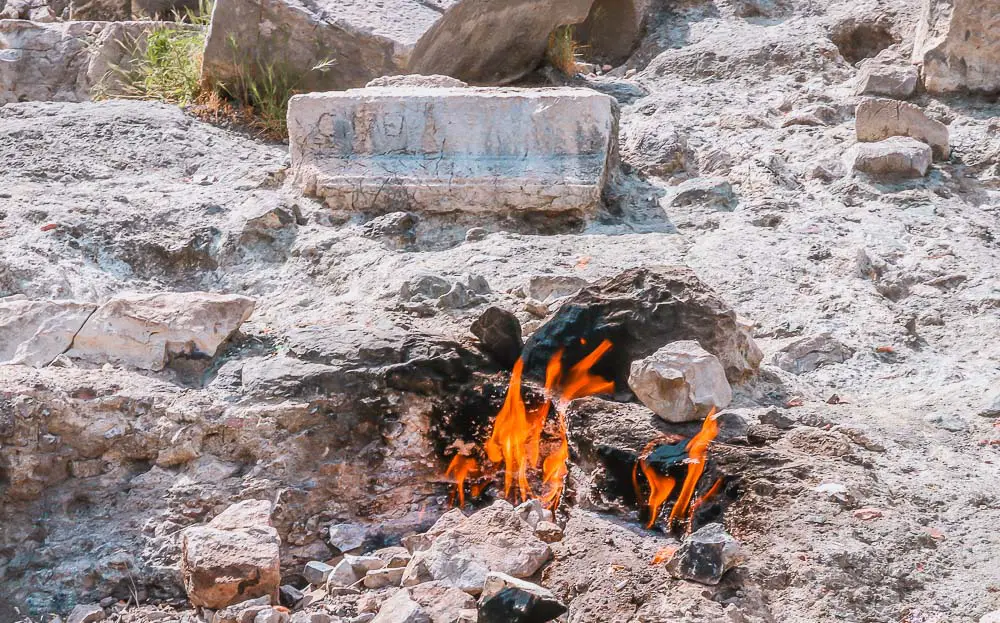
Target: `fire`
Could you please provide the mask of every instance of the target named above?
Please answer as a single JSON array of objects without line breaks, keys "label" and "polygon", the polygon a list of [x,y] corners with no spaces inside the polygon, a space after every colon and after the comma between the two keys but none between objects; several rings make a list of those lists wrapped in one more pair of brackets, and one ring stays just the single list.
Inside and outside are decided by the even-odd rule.
[{"label": "fire", "polygon": [[[709,447],[717,435],[719,428],[714,408],[706,418],[700,431],[684,447],[687,457],[684,461],[687,469],[683,483],[669,515],[669,524],[673,525],[675,521],[693,518],[694,513],[704,502],[721,488],[722,480],[717,480],[707,492],[692,503],[692,499],[699,480],[704,471]],[[649,485],[648,505],[650,517],[645,527],[652,528],[659,516],[660,508],[672,493],[676,485],[676,479],[671,476],[659,473],[649,461],[649,456],[663,444],[659,441],[652,441],[643,449],[633,469],[632,480],[638,497],[642,498],[638,480],[638,470],[642,471]]]},{"label": "fire", "polygon": [[[505,401],[494,421],[492,433],[484,445],[485,455],[492,464],[504,464],[504,497],[509,498],[516,496],[521,502],[536,497],[531,487],[530,477],[532,470],[537,470],[541,458],[542,434],[553,406],[555,411],[554,423],[558,440],[557,447],[542,460],[542,479],[543,493],[539,497],[547,507],[555,510],[560,503],[568,471],[567,464],[569,458],[568,437],[565,410],[570,401],[585,396],[613,391],[614,383],[591,373],[590,369],[612,348],[612,343],[606,340],[564,374],[562,363],[563,351],[556,352],[547,364],[543,401],[538,407],[528,408],[522,396],[523,359],[518,359],[513,369]],[[454,496],[461,507],[465,502],[464,483],[473,474],[481,475],[482,471],[474,459],[461,455],[455,455],[445,475],[455,486]]]}]

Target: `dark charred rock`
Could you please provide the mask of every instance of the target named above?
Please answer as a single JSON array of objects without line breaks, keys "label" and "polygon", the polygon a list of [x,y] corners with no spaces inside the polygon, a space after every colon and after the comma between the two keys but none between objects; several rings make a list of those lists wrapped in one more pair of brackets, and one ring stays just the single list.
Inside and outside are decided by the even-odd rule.
[{"label": "dark charred rock", "polygon": [[279,595],[280,605],[293,609],[301,601],[304,596],[303,592],[291,585],[282,585],[279,589]]},{"label": "dark charred rock", "polygon": [[478,609],[478,623],[544,623],[555,619],[567,611],[566,606],[547,593],[532,591],[519,585],[504,588],[494,595],[481,599]]},{"label": "dark charred rock", "polygon": [[535,378],[542,378],[547,361],[561,348],[565,349],[564,366],[571,366],[587,355],[603,340],[610,340],[615,346],[592,369],[595,373],[614,380],[619,390],[627,390],[627,380],[631,362],[649,355],[670,342],[681,340],[695,340],[721,361],[731,382],[738,382],[756,373],[762,354],[732,309],[700,281],[693,271],[685,267],[663,266],[631,269],[615,277],[584,289],[560,307],[552,319],[540,328],[526,344],[524,355],[528,374]]},{"label": "dark charred rock", "polygon": [[736,539],[727,533],[721,524],[713,523],[705,526],[690,535],[682,544],[667,564],[668,570],[677,577],[710,585],[718,584],[725,572],[742,562],[744,557],[740,544]]},{"label": "dark charred rock", "polygon": [[511,369],[523,350],[522,330],[520,323],[514,314],[496,307],[490,307],[471,325],[471,332],[479,339],[483,349],[493,358],[496,363],[506,369]]}]

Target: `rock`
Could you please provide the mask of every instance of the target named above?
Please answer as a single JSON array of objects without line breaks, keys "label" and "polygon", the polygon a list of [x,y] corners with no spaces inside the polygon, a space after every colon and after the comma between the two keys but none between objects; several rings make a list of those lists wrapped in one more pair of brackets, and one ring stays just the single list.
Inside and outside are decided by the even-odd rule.
[{"label": "rock", "polygon": [[924,143],[908,137],[895,137],[874,143],[858,143],[849,150],[845,156],[845,162],[848,167],[877,177],[896,178],[914,178],[926,175],[932,161],[932,149]]},{"label": "rock", "polygon": [[552,556],[549,546],[537,537],[529,525],[522,520],[511,505],[504,501],[497,501],[493,505],[470,516],[457,525],[447,529],[435,539],[428,549],[416,552],[406,569],[403,584],[407,586],[407,577],[412,582],[425,577],[445,582],[474,595],[480,593],[488,572],[497,571],[521,578],[533,575]]},{"label": "rock", "polygon": [[718,359],[700,347],[697,342],[685,340],[671,343],[645,358],[632,363],[629,379],[629,386],[639,399],[644,404],[665,420],[671,422],[683,422],[701,420],[713,409],[720,410],[728,405],[732,398],[732,391],[726,378],[725,371]]},{"label": "rock", "polygon": [[269,597],[273,603],[277,600],[280,581],[279,536],[269,519],[271,505],[268,501],[249,500],[232,505],[206,525],[187,528],[181,534],[181,558],[180,569],[185,589],[192,604],[196,606],[217,609],[258,597]]},{"label": "rock", "polygon": [[[694,340],[721,361],[731,384],[754,375],[763,355],[751,337],[748,329],[732,309],[702,283],[690,268],[673,266],[653,266],[630,269],[616,276],[585,288],[581,292],[564,302],[551,319],[539,328],[526,343],[524,354],[528,374],[544,380],[544,367],[559,348],[565,349],[564,367],[571,366],[588,354],[604,339],[610,340],[614,346],[593,368],[594,373],[615,381],[617,389],[626,389],[632,362],[650,355],[669,343],[681,340]],[[580,344],[580,338],[585,338],[588,344]]]},{"label": "rock", "polygon": [[471,327],[471,332],[479,339],[483,349],[500,365],[508,369],[512,367],[519,357],[523,348],[523,342],[520,322],[514,314],[497,307],[489,307],[474,321]]},{"label": "rock", "polygon": [[996,610],[988,613],[979,618],[979,623],[1000,623],[1000,610]]},{"label": "rock", "polygon": [[462,280],[447,279],[438,275],[426,274],[404,282],[400,290],[400,300],[404,302],[404,307],[409,310],[419,312],[430,312],[433,308],[444,309],[463,309],[484,303],[487,299],[481,296],[490,292],[488,283],[480,277],[473,275],[465,275]]},{"label": "rock", "polygon": [[629,128],[622,143],[622,155],[624,160],[648,174],[662,177],[694,169],[696,161],[695,151],[688,146],[686,137],[670,126],[664,126],[661,121],[651,118],[637,121],[634,126]]},{"label": "rock", "polygon": [[936,158],[947,159],[950,153],[948,128],[941,122],[931,119],[918,107],[907,102],[881,98],[870,98],[862,101],[856,108],[856,129],[857,139],[862,142],[876,142],[895,136],[908,136],[930,145]]},{"label": "rock", "polygon": [[796,125],[810,126],[812,127],[836,125],[839,120],[839,114],[835,108],[822,104],[814,104],[791,112],[782,122],[781,127],[788,127]]},{"label": "rock", "polygon": [[449,529],[459,525],[467,518],[461,510],[462,509],[454,508],[442,514],[430,529],[424,533],[413,534],[405,536],[401,539],[401,543],[411,554],[423,550],[428,549],[435,539]]},{"label": "rock", "polygon": [[131,0],[69,0],[70,19],[74,21],[124,21],[131,18]]},{"label": "rock", "polygon": [[371,619],[372,623],[430,623],[430,618],[417,602],[413,600],[407,590],[402,590],[397,592],[380,606],[377,615]]},{"label": "rock", "polygon": [[678,207],[694,205],[698,205],[721,211],[731,211],[735,209],[737,204],[737,199],[729,182],[723,178],[697,178],[680,183],[669,200],[670,207]]},{"label": "rock", "polygon": [[331,525],[328,530],[329,544],[343,552],[347,552],[355,550],[363,546],[367,535],[367,531],[365,527],[354,524],[343,523]]},{"label": "rock", "polygon": [[291,618],[291,623],[335,623],[333,618],[328,614],[321,612],[295,612]]},{"label": "rock", "polygon": [[74,607],[67,617],[67,623],[95,623],[99,621],[103,621],[106,617],[104,610],[99,604],[81,604]]},{"label": "rock", "polygon": [[915,35],[912,61],[920,66],[924,89],[933,93],[968,91],[991,93],[1000,91],[1000,15],[993,0],[924,0]]},{"label": "rock", "polygon": [[350,587],[357,583],[363,576],[365,572],[356,570],[349,560],[342,560],[335,565],[328,577],[326,586],[329,592],[332,588],[339,587]]},{"label": "rock", "polygon": [[[307,194],[318,197],[335,209],[348,211],[491,212],[503,211],[592,212],[600,204],[601,192],[615,164],[613,153],[617,130],[617,107],[612,98],[584,89],[510,89],[469,88],[455,89],[389,87],[297,95],[290,100],[288,117],[293,181]],[[368,120],[373,117],[383,120],[374,126]]]},{"label": "rock", "polygon": [[289,623],[290,619],[290,615],[286,611],[268,607],[258,612],[253,619],[253,623]]},{"label": "rock", "polygon": [[66,301],[0,300],[0,364],[18,364],[40,367],[46,366],[69,348],[75,335],[96,308],[94,304]]},{"label": "rock", "polygon": [[397,247],[403,247],[413,244],[416,239],[416,228],[420,220],[418,215],[408,212],[393,212],[372,219],[363,225],[362,235],[372,238],[383,239],[394,242]]},{"label": "rock", "polygon": [[319,561],[311,561],[305,565],[303,572],[303,576],[308,583],[317,586],[321,586],[325,585],[335,567]]},{"label": "rock", "polygon": [[1000,417],[1000,392],[998,392],[987,398],[984,404],[985,406],[979,411],[979,415],[983,417],[992,418]]},{"label": "rock", "polygon": [[590,283],[584,279],[571,275],[547,275],[534,275],[529,278],[525,291],[528,297],[547,304],[574,295]]},{"label": "rock", "polygon": [[346,554],[343,559],[358,575],[362,576],[370,571],[381,569],[387,566],[387,561],[378,556],[372,555],[356,555]]},{"label": "rock", "polygon": [[813,371],[823,366],[842,363],[853,357],[854,351],[837,340],[827,333],[805,337],[794,341],[783,348],[775,355],[773,361],[779,368],[797,375]]},{"label": "rock", "polygon": [[475,613],[476,601],[469,594],[444,582],[431,581],[421,584],[408,589],[412,600],[417,602],[429,617],[432,623],[456,623],[461,621],[464,612],[471,610]]},{"label": "rock", "polygon": [[968,425],[961,417],[954,413],[944,412],[933,412],[924,417],[924,421],[937,427],[950,432],[961,432],[967,429]]},{"label": "rock", "polygon": [[900,100],[909,98],[915,91],[919,76],[917,69],[911,65],[892,64],[880,62],[876,59],[868,59],[862,62],[856,80],[855,95],[861,95],[880,96]]},{"label": "rock", "polygon": [[713,523],[701,528],[688,536],[667,563],[668,570],[676,577],[709,585],[718,584],[724,574],[730,569],[741,563],[745,558],[740,543],[726,532],[721,524]]},{"label": "rock", "polygon": [[394,568],[382,568],[369,571],[365,574],[363,582],[366,588],[375,589],[391,586],[399,586],[402,579],[405,568],[399,567]]},{"label": "rock", "polygon": [[283,585],[279,587],[279,604],[288,608],[294,609],[299,602],[304,598],[304,593],[292,585]]},{"label": "rock", "polygon": [[247,68],[279,66],[302,91],[326,91],[360,87],[377,77],[398,74],[446,75],[475,84],[501,84],[511,82],[534,70],[544,57],[549,35],[557,26],[582,22],[586,17],[592,0],[558,0],[541,6],[512,0],[501,0],[485,3],[469,0],[426,2],[418,0],[393,0],[375,3],[346,0],[325,0],[318,4],[305,4],[291,0],[220,0],[215,8],[204,54],[203,78],[230,84]]},{"label": "rock", "polygon": [[62,101],[77,102],[89,100],[96,91],[111,95],[118,93],[117,81],[107,79],[114,66],[128,67],[132,60],[129,50],[143,51],[146,32],[152,28],[177,28],[186,29],[195,27],[169,22],[128,22],[78,21],[55,23],[4,20],[0,17],[0,92],[0,104],[24,101]]},{"label": "rock", "polygon": [[573,34],[575,39],[588,48],[591,58],[599,58],[615,64],[626,60],[638,44],[646,25],[650,0],[595,0],[585,21],[577,26]]},{"label": "rock", "polygon": [[558,600],[552,592],[541,586],[500,573],[492,573],[487,576],[479,602],[479,623],[542,623],[553,620],[567,612],[567,607]]},{"label": "rock", "polygon": [[535,533],[543,542],[550,543],[554,543],[560,541],[563,536],[563,530],[556,524],[550,521],[543,520],[538,522],[535,528]]},{"label": "rock", "polygon": [[449,76],[439,75],[403,75],[383,76],[370,81],[363,86],[367,87],[418,87],[441,88],[460,88],[469,87],[468,83],[462,81]]},{"label": "rock", "polygon": [[163,369],[173,357],[182,356],[214,357],[220,345],[227,340],[253,312],[255,302],[248,297],[200,292],[178,292],[157,294],[127,294],[117,296],[97,309],[90,317],[75,337],[67,356],[96,363],[115,362],[155,371]]},{"label": "rock", "polygon": [[515,513],[534,530],[540,521],[553,521],[553,512],[545,508],[540,500],[532,498],[522,503],[515,507]]}]

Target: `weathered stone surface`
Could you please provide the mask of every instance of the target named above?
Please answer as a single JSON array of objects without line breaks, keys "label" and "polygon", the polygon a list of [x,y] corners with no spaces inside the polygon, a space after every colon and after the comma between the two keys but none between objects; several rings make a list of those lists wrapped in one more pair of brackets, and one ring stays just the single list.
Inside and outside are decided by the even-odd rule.
[{"label": "weathered stone surface", "polygon": [[[618,388],[626,388],[632,362],[650,355],[665,345],[678,340],[694,340],[720,360],[730,382],[737,382],[754,374],[763,356],[746,327],[730,307],[703,284],[690,268],[674,266],[655,266],[628,270],[617,276],[587,287],[564,303],[550,320],[537,330],[527,342],[524,354],[527,371],[543,379],[545,365],[558,349],[565,348],[564,365],[571,365],[586,356],[603,339],[609,339],[614,347],[593,368],[594,372],[615,381]],[[587,339],[587,344],[580,344],[580,337]]]},{"label": "weathered stone surface", "polygon": [[166,22],[124,22],[80,21],[57,23],[45,23],[9,20],[0,20],[0,104],[21,101],[63,101],[76,102],[88,100],[96,90],[109,94],[116,94],[118,90],[112,67],[117,66],[127,67],[131,59],[128,51],[135,47],[141,50],[145,40],[145,33],[152,28],[197,28],[193,26]]},{"label": "weathered stone surface", "polygon": [[74,607],[67,617],[67,623],[94,623],[104,620],[106,617],[104,609],[98,604],[81,604]]},{"label": "weathered stone surface", "polygon": [[367,531],[365,527],[357,524],[345,524],[332,524],[328,530],[328,535],[330,544],[338,549],[342,552],[348,552],[359,548],[363,545],[367,535]]},{"label": "weathered stone surface", "polygon": [[732,399],[732,392],[723,367],[717,358],[703,349],[697,342],[685,340],[671,343],[646,358],[632,362],[628,384],[640,401],[668,422],[683,422],[703,419],[713,408],[719,410],[727,406]]},{"label": "weathered stone surface", "polygon": [[855,94],[864,95],[881,96],[896,99],[906,99],[914,94],[919,76],[918,70],[914,66],[883,62],[876,59],[869,59],[862,62],[856,81]]},{"label": "weathered stone surface", "polygon": [[405,590],[400,590],[382,604],[379,608],[378,614],[372,619],[370,623],[431,623],[430,617],[416,601],[411,598],[409,591]]},{"label": "weathered stone surface", "polygon": [[623,159],[630,164],[651,175],[666,176],[696,169],[697,159],[694,150],[688,146],[687,138],[676,129],[659,121],[653,116],[636,120],[623,136],[622,147]]},{"label": "weathered stone surface", "polygon": [[432,623],[456,623],[461,620],[463,611],[476,609],[476,601],[469,594],[444,582],[430,581],[408,589],[412,599],[418,603],[430,618]]},{"label": "weathered stone surface", "polygon": [[635,48],[644,32],[648,16],[651,0],[595,0],[585,21],[576,27],[574,35],[582,44],[587,46],[592,56],[603,61],[614,63],[626,60]]},{"label": "weathered stone surface", "polygon": [[497,363],[505,367],[512,367],[520,355],[523,348],[522,330],[519,320],[512,313],[497,307],[490,307],[472,323],[471,331],[479,340],[482,347]]},{"label": "weathered stone surface", "polygon": [[676,207],[695,205],[701,205],[715,210],[726,211],[732,211],[738,203],[736,196],[729,181],[724,178],[697,178],[680,183],[676,188],[669,200],[669,206]]},{"label": "weathered stone surface", "polygon": [[733,537],[727,533],[721,524],[713,523],[701,528],[686,538],[667,564],[668,570],[677,577],[710,585],[716,585],[728,570],[740,564],[745,558],[740,543]]},{"label": "weathered stone surface", "polygon": [[333,93],[313,93],[292,97],[288,114],[293,178],[303,191],[340,210],[386,212],[404,210],[435,212],[558,211],[593,211],[600,202],[602,189],[613,166],[617,127],[617,107],[609,97],[585,89],[371,88]]},{"label": "weathered stone surface", "polygon": [[312,585],[321,586],[325,585],[334,567],[323,562],[319,561],[311,561],[305,565],[303,572],[303,578]]},{"label": "weathered stone surface", "polygon": [[466,518],[465,514],[459,508],[454,508],[441,515],[430,529],[427,532],[408,535],[402,538],[402,545],[412,554],[422,550],[428,549],[435,539],[449,529],[460,525]]},{"label": "weathered stone surface", "polygon": [[477,623],[542,623],[553,620],[566,612],[566,606],[559,601],[551,591],[541,586],[500,573],[492,573],[487,576],[478,605],[479,618]]},{"label": "weathered stone surface", "polygon": [[449,76],[437,75],[404,74],[404,75],[383,76],[370,81],[363,86],[367,87],[422,87],[445,88],[460,88],[469,87],[468,83]]},{"label": "weathered stone surface", "polygon": [[382,568],[369,571],[365,574],[363,582],[365,587],[372,589],[376,589],[391,586],[399,586],[402,579],[405,567],[397,567],[395,568]]},{"label": "weathered stone surface", "polygon": [[[241,67],[274,66],[292,76],[303,90],[339,90],[359,87],[378,77],[399,73],[440,74],[479,84],[500,84],[512,81],[535,69],[543,59],[550,32],[558,25],[578,23],[586,18],[592,0],[556,0],[542,5],[515,0],[481,2],[474,0],[392,0],[378,3],[359,0],[325,0],[319,3],[306,3],[295,0],[222,0],[216,3],[205,52],[204,77],[231,84]],[[324,63],[323,71],[312,69]]]},{"label": "weathered stone surface", "polygon": [[828,333],[798,339],[783,348],[774,357],[774,363],[782,369],[795,374],[802,374],[826,365],[842,363],[851,357],[854,351],[837,340]]},{"label": "weathered stone surface", "polygon": [[335,565],[328,577],[327,582],[328,589],[332,587],[345,587],[352,586],[362,578],[364,574],[364,570],[358,570],[350,561],[343,559]]},{"label": "weathered stone surface", "polygon": [[250,315],[254,308],[254,300],[238,295],[226,295],[203,292],[120,295],[110,300],[93,313],[76,336],[72,348],[67,354],[71,357],[99,363],[118,362],[144,369],[161,370],[173,356],[191,356],[214,357],[220,345],[228,339]]},{"label": "weathered stone surface", "polygon": [[845,153],[845,164],[851,168],[877,177],[898,178],[906,178],[921,177],[927,174],[932,162],[932,148],[926,144],[910,137],[894,137],[875,143],[858,143]]},{"label": "weathered stone surface", "polygon": [[38,367],[46,366],[71,346],[73,338],[96,308],[94,304],[65,301],[0,300],[0,364],[20,364]]},{"label": "weathered stone surface", "polygon": [[913,62],[922,65],[922,78],[926,90],[937,93],[963,91],[992,92],[1000,91],[1000,14],[994,0],[924,0],[914,42]]},{"label": "weathered stone surface", "polygon": [[187,528],[181,533],[181,573],[185,588],[192,605],[216,609],[253,598],[268,597],[277,603],[280,574],[279,548],[280,540],[277,532],[270,524],[269,516],[271,505],[267,501],[249,500],[231,506],[206,525]]},{"label": "weathered stone surface", "polygon": [[856,110],[856,132],[858,140],[864,142],[876,142],[895,136],[908,136],[914,138],[931,146],[935,157],[939,159],[947,159],[950,153],[948,128],[943,123],[929,118],[919,107],[906,102],[881,98],[872,98],[861,101]]},{"label": "weathered stone surface", "polygon": [[70,19],[76,21],[125,21],[131,17],[131,0],[70,0]]},{"label": "weathered stone surface", "polygon": [[442,581],[474,595],[480,594],[488,572],[497,571],[521,578],[532,576],[551,556],[549,546],[535,536],[531,526],[521,519],[510,504],[501,500],[467,518],[457,525],[447,529],[435,539],[428,549],[415,553],[407,568],[403,583],[407,584],[407,578],[426,578]]}]

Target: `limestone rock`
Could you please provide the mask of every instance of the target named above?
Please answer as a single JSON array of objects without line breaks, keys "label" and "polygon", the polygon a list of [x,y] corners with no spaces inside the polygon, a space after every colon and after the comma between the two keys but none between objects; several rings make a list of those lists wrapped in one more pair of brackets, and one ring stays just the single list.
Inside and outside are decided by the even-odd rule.
[{"label": "limestone rock", "polygon": [[566,606],[559,601],[551,591],[541,586],[500,573],[492,573],[487,576],[479,602],[479,623],[542,623],[553,620],[568,611]]},{"label": "limestone rock", "polygon": [[321,586],[325,585],[334,567],[325,563],[318,561],[311,561],[305,565],[303,572],[303,576],[308,583],[317,586]]},{"label": "limestone rock", "polygon": [[411,74],[407,75],[401,75],[385,76],[377,78],[365,84],[365,87],[423,87],[446,88],[463,88],[469,86],[467,83],[452,77],[441,75],[428,75]]},{"label": "limestone rock", "polygon": [[367,530],[361,525],[344,523],[331,525],[328,530],[330,544],[342,552],[347,552],[355,550],[363,546],[364,542],[367,537]]},{"label": "limestone rock", "polygon": [[941,122],[931,119],[918,107],[912,104],[895,100],[879,98],[872,98],[861,101],[856,110],[856,132],[858,140],[864,142],[876,142],[895,136],[909,136],[930,145],[936,158],[947,159],[950,153],[948,128]]},{"label": "limestone rock", "polygon": [[476,608],[476,601],[467,593],[444,582],[433,581],[421,584],[408,589],[412,599],[418,603],[430,618],[432,623],[453,623],[461,620],[462,612]]},{"label": "limestone rock", "polygon": [[727,406],[732,399],[732,391],[726,377],[724,368],[716,357],[706,351],[695,341],[680,341],[667,345],[646,358],[632,363],[629,379],[629,386],[640,400],[664,420],[672,422],[683,422],[703,419],[712,408],[719,410]]},{"label": "limestone rock", "polygon": [[617,107],[612,98],[586,89],[523,89],[383,87],[298,95],[290,101],[288,114],[293,181],[307,194],[318,197],[336,210],[385,212],[408,210],[429,212],[564,211],[590,212],[598,207],[604,186],[615,163],[614,152],[617,133]]},{"label": "limestone rock", "polygon": [[71,346],[74,337],[95,309],[96,305],[71,301],[0,300],[0,364],[21,364],[36,367],[46,366]]},{"label": "limestone rock", "polygon": [[81,604],[74,607],[67,617],[67,623],[96,623],[105,619],[106,617],[104,609],[98,604]]},{"label": "limestone rock", "polygon": [[305,91],[340,90],[359,87],[380,76],[411,73],[428,75],[441,74],[472,83],[497,84],[511,82],[534,70],[543,59],[550,33],[559,25],[583,22],[593,0],[556,0],[542,4],[510,0],[483,2],[475,0],[388,0],[382,3],[359,0],[325,0],[310,4],[297,0],[220,0],[215,6],[205,49],[203,75],[207,79],[231,84],[241,69],[271,66],[279,67]]},{"label": "limestone rock", "polygon": [[431,623],[430,617],[416,601],[411,598],[410,593],[406,590],[400,590],[380,605],[377,615],[372,619],[370,623]]},{"label": "limestone rock", "polygon": [[737,206],[737,199],[730,183],[724,178],[697,178],[680,183],[676,188],[669,201],[669,206],[676,207],[695,205],[701,205],[715,210],[726,211],[732,211]]},{"label": "limestone rock", "polygon": [[131,0],[70,0],[70,19],[76,21],[121,21],[128,20],[131,16]]},{"label": "limestone rock", "polygon": [[917,69],[911,65],[880,62],[876,59],[868,59],[863,61],[856,79],[855,95],[863,95],[880,96],[900,100],[909,98],[915,91],[919,76]]},{"label": "limestone rock", "polygon": [[402,579],[405,568],[400,567],[392,568],[387,567],[369,571],[365,574],[363,582],[365,587],[375,589],[392,586],[399,586]]},{"label": "limestone rock", "polygon": [[574,37],[589,48],[590,55],[613,64],[626,60],[638,44],[641,37],[644,33],[650,7],[652,0],[594,0],[586,20],[575,29]]},{"label": "limestone rock", "polygon": [[473,595],[479,594],[488,573],[498,571],[520,578],[532,576],[551,556],[549,546],[537,537],[530,526],[522,519],[510,504],[504,501],[497,501],[493,505],[474,514],[455,526],[446,530],[436,538],[428,549],[415,553],[406,570],[406,575],[412,578],[426,577],[448,583]]},{"label": "limestone rock", "polygon": [[774,357],[774,363],[780,368],[797,375],[813,371],[825,365],[842,363],[852,356],[854,351],[837,340],[828,333],[806,337],[795,341],[781,349]]},{"label": "limestone rock", "polygon": [[[681,340],[695,340],[722,363],[729,382],[737,382],[754,374],[763,356],[743,322],[729,306],[703,284],[690,268],[671,266],[650,266],[630,269],[614,277],[584,288],[581,292],[565,301],[551,319],[538,329],[527,342],[524,354],[527,373],[543,380],[545,365],[559,348],[565,349],[564,366],[572,365],[588,354],[604,339],[611,340],[613,347],[592,370],[615,381],[618,389],[626,388],[631,362],[648,356],[669,343]],[[587,344],[579,344],[580,337],[587,339]]]},{"label": "limestone rock", "polygon": [[423,533],[412,534],[405,536],[401,539],[402,545],[412,554],[422,550],[428,549],[435,539],[449,529],[459,525],[467,518],[461,510],[462,509],[454,508],[441,515],[430,529]]},{"label": "limestone rock", "polygon": [[528,280],[525,293],[529,298],[548,304],[560,299],[574,295],[590,283],[584,279],[573,275],[533,275]]},{"label": "limestone rock", "polygon": [[724,574],[730,569],[741,563],[745,558],[740,543],[733,537],[727,533],[721,524],[713,523],[701,528],[686,538],[667,564],[668,570],[677,577],[710,585],[718,584]]},{"label": "limestone rock", "polygon": [[216,609],[257,597],[267,597],[277,604],[280,575],[279,547],[280,539],[276,530],[269,522],[270,503],[266,501],[248,500],[231,506],[206,525],[187,528],[181,534],[181,574],[188,597],[193,605]]},{"label": "limestone rock", "polygon": [[932,148],[926,144],[910,137],[893,137],[876,143],[859,143],[849,149],[845,156],[845,163],[851,168],[877,177],[896,178],[908,178],[921,177],[927,174],[932,162]]},{"label": "limestone rock", "polygon": [[1000,91],[1000,14],[994,0],[923,0],[922,9],[915,36],[912,62],[922,65],[922,79],[926,90],[935,93],[970,91],[990,93]]},{"label": "limestone rock", "polygon": [[649,174],[657,176],[666,176],[695,169],[696,157],[694,150],[688,146],[686,137],[673,127],[664,125],[653,117],[634,122],[623,137],[622,152],[624,160]]},{"label": "limestone rock", "polygon": [[228,339],[250,315],[254,308],[254,301],[244,296],[215,294],[206,292],[119,295],[97,309],[76,336],[68,356],[97,363],[112,362],[127,364],[141,369],[160,370],[175,356],[191,356],[214,357],[220,345]]},{"label": "limestone rock", "polygon": [[353,585],[363,577],[364,573],[356,568],[349,560],[343,559],[336,564],[328,576],[327,581],[327,585],[328,589],[332,587],[348,587]]}]

